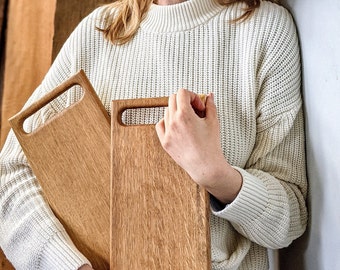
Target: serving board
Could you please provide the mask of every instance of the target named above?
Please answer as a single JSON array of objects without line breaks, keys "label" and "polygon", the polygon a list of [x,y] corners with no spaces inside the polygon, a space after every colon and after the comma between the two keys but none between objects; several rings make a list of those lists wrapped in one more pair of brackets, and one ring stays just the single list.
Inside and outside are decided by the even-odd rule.
[{"label": "serving board", "polygon": [[[108,269],[185,269],[210,269],[209,198],[208,193],[193,182],[190,178],[167,154],[162,148],[157,137],[154,124],[144,124],[128,125],[123,123],[122,114],[129,109],[163,107],[167,106],[168,98],[122,100],[112,101],[111,128],[109,116],[84,73],[81,71],[48,94],[10,119],[10,123],[42,188],[45,197],[77,247],[91,262],[95,270]],[[83,90],[82,98],[28,134],[23,128],[25,120],[75,85],[79,85]]]},{"label": "serving board", "polygon": [[[71,78],[30,106],[12,117],[9,121],[20,143],[33,171],[42,187],[44,195],[52,209],[65,228],[78,249],[89,259],[96,270],[109,269],[110,229],[110,118],[83,71],[82,70]],[[30,133],[25,132],[23,125],[25,120],[65,92],[75,85],[80,85],[83,91],[83,95],[80,100],[65,109]]]},{"label": "serving board", "polygon": [[206,191],[193,182],[187,173],[174,162],[161,146],[155,130],[155,124],[139,124],[129,125],[123,122],[122,117],[125,111],[141,108],[166,107],[169,98],[153,98],[151,99],[118,100],[112,102],[111,129],[111,154],[112,158],[111,177],[111,252],[110,261],[111,269],[146,269],[150,270],[154,269],[211,270],[210,255],[209,214],[208,195]]}]

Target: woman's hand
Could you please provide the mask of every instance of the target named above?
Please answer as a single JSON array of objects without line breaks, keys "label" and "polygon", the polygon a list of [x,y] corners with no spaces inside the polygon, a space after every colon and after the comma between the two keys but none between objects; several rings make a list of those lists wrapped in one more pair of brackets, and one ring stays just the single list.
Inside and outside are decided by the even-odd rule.
[{"label": "woman's hand", "polygon": [[[165,150],[191,177],[195,182],[205,188],[214,196],[223,203],[228,203],[234,200],[238,193],[242,184],[242,178],[240,174],[228,164],[223,154],[220,142],[220,130],[216,107],[213,100],[213,95],[209,94],[204,105],[198,95],[187,90],[181,89],[178,93],[170,96],[168,107],[165,112],[164,118],[156,124],[156,130],[162,146]],[[199,117],[197,112],[201,112],[205,110],[205,118]]]}]

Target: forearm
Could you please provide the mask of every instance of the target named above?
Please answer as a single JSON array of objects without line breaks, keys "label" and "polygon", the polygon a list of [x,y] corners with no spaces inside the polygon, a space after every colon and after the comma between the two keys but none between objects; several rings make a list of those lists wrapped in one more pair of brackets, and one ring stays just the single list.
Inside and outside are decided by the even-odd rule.
[{"label": "forearm", "polygon": [[243,180],[242,176],[239,171],[234,168],[227,162],[223,156],[222,156],[219,161],[209,161],[209,165],[207,167],[207,171],[202,176],[203,180],[198,181],[202,186],[222,204],[226,205],[234,201],[238,194],[242,186]]}]

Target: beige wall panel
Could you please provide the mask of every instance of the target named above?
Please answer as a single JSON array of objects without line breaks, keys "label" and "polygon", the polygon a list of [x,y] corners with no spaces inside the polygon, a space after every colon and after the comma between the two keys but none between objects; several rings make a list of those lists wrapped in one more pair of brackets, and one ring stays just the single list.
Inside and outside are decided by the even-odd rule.
[{"label": "beige wall panel", "polygon": [[34,89],[38,86],[49,67],[51,63],[52,53],[52,46],[53,28],[55,9],[55,0],[37,0],[28,2],[23,0],[11,0],[9,4],[7,28],[7,33],[5,53],[5,63],[2,107],[1,132],[1,145],[2,145],[10,128],[7,119],[20,110]]}]

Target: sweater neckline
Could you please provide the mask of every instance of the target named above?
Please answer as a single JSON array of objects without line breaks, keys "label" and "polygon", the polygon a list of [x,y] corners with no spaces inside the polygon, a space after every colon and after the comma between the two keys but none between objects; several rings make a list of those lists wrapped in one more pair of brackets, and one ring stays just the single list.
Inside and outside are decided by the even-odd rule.
[{"label": "sweater neckline", "polygon": [[217,3],[216,0],[188,0],[178,4],[163,6],[152,4],[148,13],[146,17],[143,21],[141,25],[141,29],[151,32],[157,32],[161,33],[168,32],[176,32],[185,31],[196,27],[206,22],[223,9],[224,7]]}]

